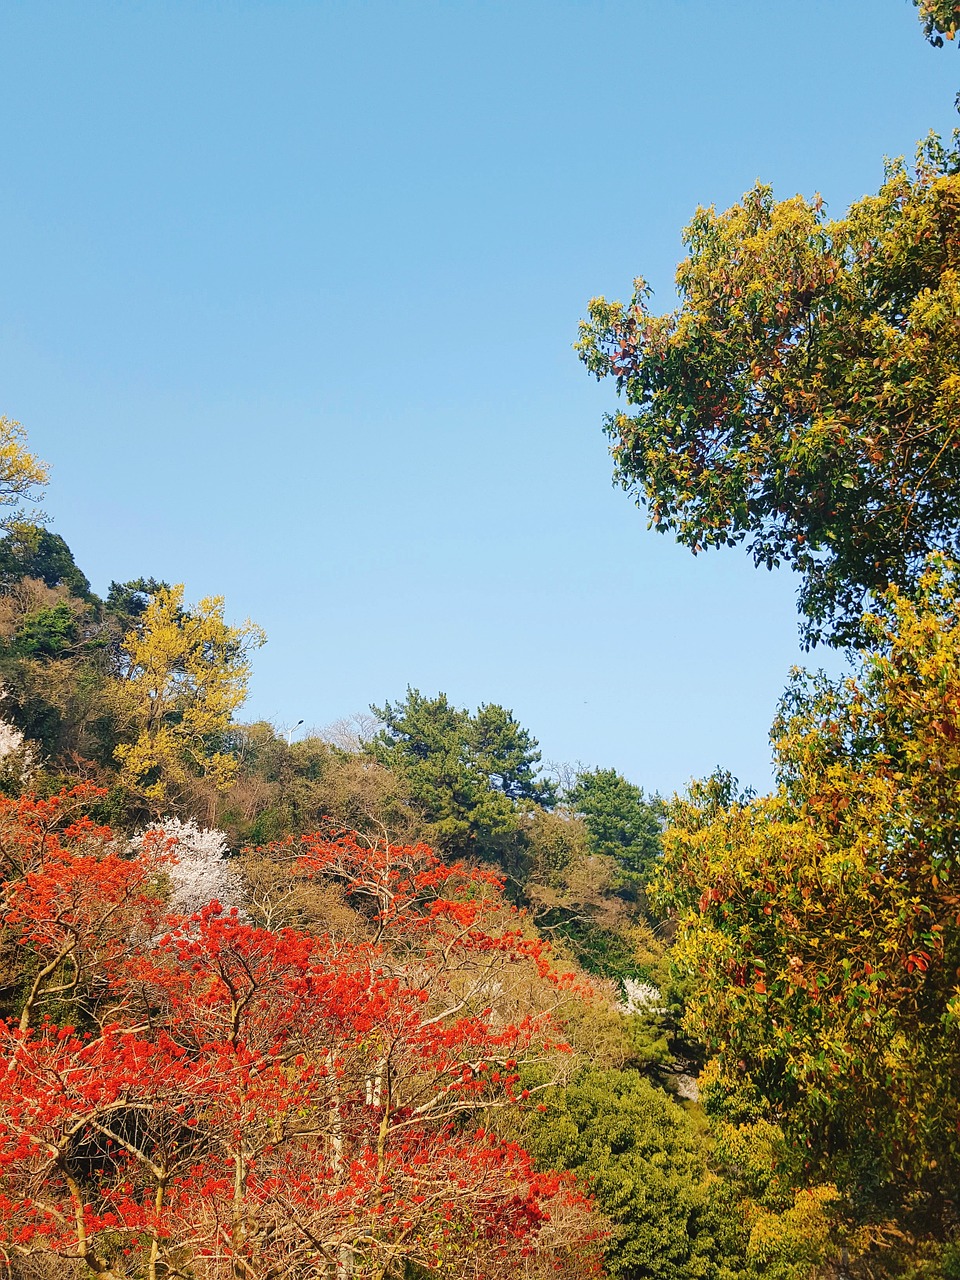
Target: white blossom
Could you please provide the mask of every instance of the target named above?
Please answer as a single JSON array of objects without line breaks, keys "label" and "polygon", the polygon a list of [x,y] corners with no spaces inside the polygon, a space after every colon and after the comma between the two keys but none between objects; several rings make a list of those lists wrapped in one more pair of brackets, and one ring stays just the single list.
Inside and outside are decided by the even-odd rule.
[{"label": "white blossom", "polygon": [[240,905],[237,880],[227,861],[228,845],[226,835],[217,829],[200,828],[194,820],[182,821],[175,817],[169,817],[153,824],[131,842],[132,851],[142,848],[144,837],[151,833],[160,833],[176,842],[171,850],[174,859],[166,868],[171,887],[169,905],[172,911],[187,915],[196,913],[213,901],[219,902],[225,912]]},{"label": "white blossom", "polygon": [[33,743],[28,741],[17,727],[0,719],[0,776],[26,787],[38,764],[36,749]]},{"label": "white blossom", "polygon": [[699,1101],[699,1089],[697,1079],[686,1073],[680,1073],[675,1078],[675,1085],[677,1093],[680,1098],[694,1102]]},{"label": "white blossom", "polygon": [[[36,744],[26,739],[20,728],[0,718],[0,777],[6,782],[12,782],[19,787],[26,788],[39,763]],[[0,703],[9,696],[7,689],[0,683]]]},{"label": "white blossom", "polygon": [[637,1014],[645,1012],[662,1013],[662,993],[655,985],[630,978],[624,978],[622,982],[624,994],[624,1000],[617,1005],[624,1014]]},{"label": "white blossom", "polygon": [[21,750],[24,744],[24,737],[21,731],[14,726],[5,721],[0,720],[0,760],[12,754]]}]

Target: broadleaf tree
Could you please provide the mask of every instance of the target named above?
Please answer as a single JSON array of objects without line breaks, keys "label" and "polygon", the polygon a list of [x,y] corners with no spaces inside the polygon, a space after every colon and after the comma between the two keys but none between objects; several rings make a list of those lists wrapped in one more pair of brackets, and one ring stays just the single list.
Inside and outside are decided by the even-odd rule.
[{"label": "broadleaf tree", "polygon": [[48,478],[48,466],[28,450],[26,434],[21,424],[0,415],[0,506],[9,509],[0,519],[0,528],[7,530],[15,529],[24,517],[24,503],[36,503],[38,492],[45,488]]},{"label": "broadleaf tree", "polygon": [[236,774],[236,760],[221,748],[234,711],[244,702],[250,670],[248,652],[266,641],[261,629],[249,621],[237,627],[225,622],[223,597],[207,598],[187,610],[184,606],[182,585],[171,587],[160,586],[152,593],[123,642],[125,665],[120,697],[127,712],[131,739],[116,749],[123,783],[140,792],[159,810],[168,799],[178,800],[197,778],[209,782],[216,791],[225,789]]},{"label": "broadleaf tree", "polygon": [[930,42],[941,47],[944,39],[953,40],[960,29],[960,7],[955,0],[914,0],[914,4],[917,6],[925,34]]},{"label": "broadleaf tree", "polygon": [[769,796],[717,804],[704,791],[673,804],[658,880],[658,901],[673,913],[678,933],[672,958],[686,998],[686,1030],[706,1046],[720,1094],[732,1099],[748,1085],[763,1105],[760,1114],[783,1128],[796,1161],[783,1173],[802,1182],[817,1175],[837,1184],[851,1213],[879,1225],[889,1216],[903,1229],[943,1239],[960,1214],[960,895],[960,588],[955,567],[935,562],[922,574],[916,601],[891,588],[879,611],[866,622],[873,644],[855,675],[837,682],[799,674],[787,694],[774,733],[777,787]]},{"label": "broadleaf tree", "polygon": [[213,902],[192,915],[163,918],[158,870],[172,854],[163,836],[121,855],[110,830],[84,821],[63,827],[63,802],[0,801],[0,857],[11,846],[0,932],[35,978],[15,1017],[0,1021],[0,1256],[16,1268],[77,1265],[105,1280],[189,1276],[196,1280],[352,1280],[400,1280],[414,1272],[490,1279],[590,1274],[591,1239],[597,1235],[586,1200],[569,1175],[535,1169],[525,1149],[495,1133],[496,1114],[522,1105],[521,1070],[564,1057],[549,1012],[526,1009],[516,1017],[504,994],[541,983],[559,993],[570,986],[499,901],[498,882],[489,874],[441,864],[426,848],[371,847],[351,838],[312,837],[301,850],[309,874],[334,877],[364,911],[370,930],[356,939],[253,927]]},{"label": "broadleaf tree", "polygon": [[915,585],[929,552],[960,552],[960,153],[932,137],[920,148],[915,169],[891,161],[878,194],[856,202],[841,218],[829,219],[822,198],[775,200],[770,186],[758,185],[724,213],[701,207],[683,235],[689,253],[677,270],[678,307],[658,317],[649,307],[650,288],[639,278],[630,304],[593,299],[578,342],[579,356],[597,378],[612,377],[628,407],[606,417],[617,481],[647,507],[651,526],[672,533],[694,551],[743,543],[758,566],[790,565],[802,575],[799,599],[807,641],[856,642],[861,636],[859,621],[870,591]]}]

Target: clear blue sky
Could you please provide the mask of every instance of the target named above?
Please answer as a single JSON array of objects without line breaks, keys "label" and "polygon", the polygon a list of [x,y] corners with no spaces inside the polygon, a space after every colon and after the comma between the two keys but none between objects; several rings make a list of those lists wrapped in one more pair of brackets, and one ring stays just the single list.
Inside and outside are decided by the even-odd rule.
[{"label": "clear blue sky", "polygon": [[821,190],[833,212],[879,184],[883,154],[909,153],[928,128],[951,129],[960,56],[926,46],[909,0],[617,0],[169,3],[0,3],[2,295],[0,411],[21,420],[54,471],[47,507],[96,588],[143,574],[186,582],[188,598],[225,593],[229,618],[251,616],[266,628],[246,715],[319,726],[417,686],[465,705],[502,702],[539,738],[546,758],[615,766],[645,786],[670,791],[721,762],[756,786],[768,779],[767,728],[790,665],[799,660],[791,576],[754,571],[738,551],[696,559],[645,528],[645,517],[612,485],[600,419],[614,392],[590,381],[570,349],[590,295],[623,296],[641,271],[668,307],[683,225],[699,202],[727,206],[760,176],[782,196]]}]

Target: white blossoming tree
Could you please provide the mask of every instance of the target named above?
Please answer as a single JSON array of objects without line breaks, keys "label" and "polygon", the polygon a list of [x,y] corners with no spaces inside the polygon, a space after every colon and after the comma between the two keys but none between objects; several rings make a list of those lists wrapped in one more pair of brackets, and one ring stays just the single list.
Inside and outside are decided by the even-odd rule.
[{"label": "white blossoming tree", "polygon": [[[38,764],[36,749],[33,743],[29,742],[17,727],[4,720],[0,720],[0,786],[11,784],[14,791],[19,791],[27,786]],[[0,689],[0,700],[5,695]]]},{"label": "white blossoming tree", "polygon": [[216,901],[227,911],[240,905],[237,879],[227,860],[228,850],[227,838],[222,831],[200,827],[194,820],[183,821],[175,817],[167,817],[149,827],[131,842],[134,849],[141,848],[146,837],[154,833],[161,833],[174,842],[171,852],[175,860],[168,865],[167,872],[171,886],[169,905],[172,911],[188,915],[195,913],[211,902]]}]

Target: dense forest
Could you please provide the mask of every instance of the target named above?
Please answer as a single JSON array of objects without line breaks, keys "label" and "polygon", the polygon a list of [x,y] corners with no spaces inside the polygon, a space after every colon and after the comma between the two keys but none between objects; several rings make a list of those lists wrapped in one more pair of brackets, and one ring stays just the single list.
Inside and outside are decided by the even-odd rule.
[{"label": "dense forest", "polygon": [[[803,639],[847,651],[847,678],[795,672],[773,721],[774,788],[756,796],[721,769],[671,799],[645,792],[614,765],[544,770],[536,736],[500,704],[459,708],[443,693],[409,688],[348,722],[299,736],[241,716],[261,629],[228,624],[222,597],[188,601],[181,586],[145,576],[96,594],[64,538],[33,507],[48,477],[19,424],[0,418],[0,1271],[14,1280],[415,1280],[608,1276],[616,1280],[930,1280],[960,1276],[960,146],[929,137],[912,164],[889,162],[881,188],[831,221],[819,199],[778,201],[760,184],[729,210],[699,209],[686,231],[676,310],[657,316],[642,278],[628,304],[593,299],[576,348],[589,372],[612,380],[625,406],[606,420],[618,483],[691,551],[742,545],[758,566],[795,570]],[[925,36],[941,45],[960,29],[960,8],[917,1]]]}]

